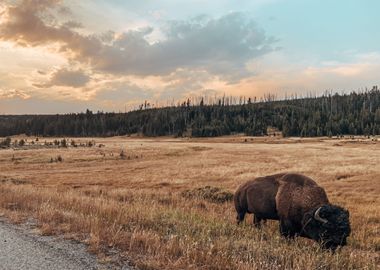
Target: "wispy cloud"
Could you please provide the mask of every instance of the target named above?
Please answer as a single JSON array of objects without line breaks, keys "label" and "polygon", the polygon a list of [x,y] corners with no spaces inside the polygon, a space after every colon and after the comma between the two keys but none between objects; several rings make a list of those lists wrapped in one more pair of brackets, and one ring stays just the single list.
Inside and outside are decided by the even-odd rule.
[{"label": "wispy cloud", "polygon": [[15,89],[0,89],[0,101],[1,99],[18,98],[23,99],[27,99],[31,97],[30,94],[21,90]]}]

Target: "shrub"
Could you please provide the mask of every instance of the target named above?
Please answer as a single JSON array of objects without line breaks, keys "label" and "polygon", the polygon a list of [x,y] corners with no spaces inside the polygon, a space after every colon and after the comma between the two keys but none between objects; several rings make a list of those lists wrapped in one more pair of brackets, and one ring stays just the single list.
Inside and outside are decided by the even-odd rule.
[{"label": "shrub", "polygon": [[0,147],[10,147],[11,142],[11,138],[9,137],[6,138],[2,141],[0,143]]},{"label": "shrub", "polygon": [[63,159],[61,155],[58,155],[58,156],[53,159],[53,158],[50,159],[50,163],[57,162],[63,162]]},{"label": "shrub", "polygon": [[67,147],[67,143],[66,139],[62,139],[60,143],[61,147],[65,147],[66,148]]},{"label": "shrub", "polygon": [[197,188],[190,190],[186,190],[181,193],[182,196],[186,198],[198,199],[202,199],[215,203],[222,203],[233,200],[233,193],[221,189],[221,188],[209,186],[204,186],[206,187]]}]

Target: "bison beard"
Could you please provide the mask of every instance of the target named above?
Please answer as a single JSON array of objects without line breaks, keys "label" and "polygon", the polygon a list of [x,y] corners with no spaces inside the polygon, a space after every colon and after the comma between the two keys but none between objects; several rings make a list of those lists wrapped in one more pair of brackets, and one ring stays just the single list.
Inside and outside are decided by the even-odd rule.
[{"label": "bison beard", "polygon": [[297,174],[278,174],[274,175],[257,178],[246,183],[239,187],[234,196],[234,200],[238,223],[243,221],[246,213],[250,213],[254,214],[254,222],[255,226],[259,227],[262,220],[272,219],[280,221],[280,233],[286,237],[303,236],[318,241],[324,248],[328,248],[334,250],[339,246],[346,246],[346,239],[350,234],[349,212],[341,207],[330,204],[324,189],[319,186],[311,179],[303,175]]}]

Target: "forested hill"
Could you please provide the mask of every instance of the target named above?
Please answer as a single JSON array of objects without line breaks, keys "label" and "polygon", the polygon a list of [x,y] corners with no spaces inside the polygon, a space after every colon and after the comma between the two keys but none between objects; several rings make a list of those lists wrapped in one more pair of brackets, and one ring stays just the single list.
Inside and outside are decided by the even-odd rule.
[{"label": "forested hill", "polygon": [[220,100],[213,105],[204,105],[203,100],[195,106],[186,101],[180,106],[150,109],[143,109],[126,113],[93,113],[87,109],[87,113],[58,115],[28,115],[12,116],[8,115],[0,116],[0,136],[7,136],[24,133],[28,135],[39,136],[112,136],[138,133],[148,136],[160,136],[164,135],[201,137],[202,136],[217,136],[238,133],[244,133],[248,135],[266,135],[269,126],[281,130],[284,136],[331,136],[344,134],[361,135],[380,135],[380,90],[376,86],[372,90],[361,93],[353,93],[346,95],[325,95],[321,97],[251,103],[251,98],[239,105],[227,105],[224,100]]}]

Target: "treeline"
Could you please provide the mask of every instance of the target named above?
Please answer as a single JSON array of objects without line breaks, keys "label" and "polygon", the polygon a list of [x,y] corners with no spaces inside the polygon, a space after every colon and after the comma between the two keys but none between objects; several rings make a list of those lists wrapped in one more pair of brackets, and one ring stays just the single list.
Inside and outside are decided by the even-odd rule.
[{"label": "treeline", "polygon": [[226,135],[240,133],[256,136],[268,135],[268,128],[275,128],[282,132],[283,136],[333,136],[346,134],[355,135],[380,135],[380,91],[376,86],[371,90],[359,93],[354,92],[350,94],[326,94],[322,96],[275,101],[257,102],[247,99],[236,105],[227,104],[222,98],[212,105],[205,104],[202,98],[198,104],[191,104],[188,100],[177,106],[161,108],[145,109],[141,106],[140,110],[124,113],[106,113],[100,112],[94,113],[88,110],[84,113],[59,115],[40,115],[0,116],[0,136],[4,137],[18,134],[24,134],[36,136],[76,136],[80,137],[95,136],[108,136],[125,135],[138,133],[147,136],[164,136],[162,135],[205,137]]}]

